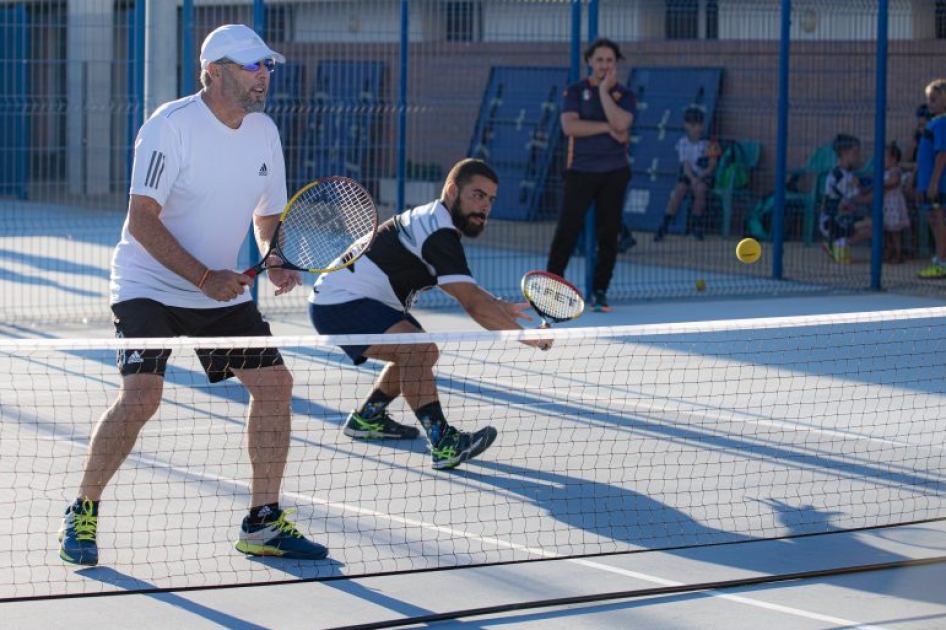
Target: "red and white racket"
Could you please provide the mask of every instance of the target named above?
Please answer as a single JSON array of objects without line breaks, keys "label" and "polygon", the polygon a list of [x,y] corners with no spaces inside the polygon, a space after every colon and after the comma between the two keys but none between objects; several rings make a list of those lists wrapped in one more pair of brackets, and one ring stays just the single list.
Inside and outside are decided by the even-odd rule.
[{"label": "red and white racket", "polygon": [[524,296],[542,320],[542,328],[548,328],[551,324],[574,319],[578,317],[584,312],[585,303],[580,291],[570,283],[555,274],[543,271],[532,271],[525,274],[521,281],[521,289]]}]

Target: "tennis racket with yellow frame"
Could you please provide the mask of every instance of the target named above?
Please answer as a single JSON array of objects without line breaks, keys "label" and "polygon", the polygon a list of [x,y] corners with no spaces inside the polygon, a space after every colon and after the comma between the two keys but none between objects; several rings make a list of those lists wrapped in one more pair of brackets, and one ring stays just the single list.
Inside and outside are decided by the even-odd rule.
[{"label": "tennis racket with yellow frame", "polygon": [[267,269],[280,268],[315,273],[331,272],[350,266],[368,250],[377,232],[378,218],[376,206],[371,196],[360,184],[346,177],[332,176],[314,181],[300,189],[288,202],[280,218],[268,251],[258,263],[243,273],[254,278]]}]

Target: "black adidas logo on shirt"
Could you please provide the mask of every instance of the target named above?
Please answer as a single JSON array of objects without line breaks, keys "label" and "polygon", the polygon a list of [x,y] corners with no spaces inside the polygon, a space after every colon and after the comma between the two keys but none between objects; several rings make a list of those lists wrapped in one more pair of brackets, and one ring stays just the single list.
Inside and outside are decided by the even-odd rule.
[{"label": "black adidas logo on shirt", "polygon": [[259,176],[264,177],[268,175],[268,169],[266,163],[263,163],[259,170]]}]

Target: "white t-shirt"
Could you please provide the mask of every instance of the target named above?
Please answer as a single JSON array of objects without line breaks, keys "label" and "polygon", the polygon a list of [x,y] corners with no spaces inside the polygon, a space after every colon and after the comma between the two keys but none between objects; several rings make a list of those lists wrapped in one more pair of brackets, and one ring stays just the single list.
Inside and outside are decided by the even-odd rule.
[{"label": "white t-shirt", "polygon": [[370,249],[350,267],[321,275],[317,280],[309,301],[321,305],[339,304],[363,298],[372,298],[398,310],[409,310],[421,292],[439,285],[462,282],[475,284],[461,242],[460,233],[454,225],[449,211],[439,200],[398,214],[382,224]]},{"label": "white t-shirt", "polygon": [[684,135],[676,143],[676,149],[681,167],[685,163],[689,163],[694,174],[701,175],[708,169],[708,158],[719,157],[720,151],[717,144],[707,139],[700,139],[696,141],[692,141],[688,136]]},{"label": "white t-shirt", "polygon": [[[267,114],[246,115],[238,129],[227,128],[210,110],[198,93],[163,105],[140,128],[136,141],[130,194],[150,197],[163,206],[159,218],[182,246],[210,269],[235,269],[239,252],[251,226],[253,214],[263,216],[281,213],[287,202],[284,158],[277,128]],[[170,306],[194,308],[216,308],[224,305],[206,296],[194,285],[153,258],[129,232],[127,218],[112,260],[110,288],[111,304],[137,298],[149,298]],[[227,304],[236,304],[252,299],[248,292]]]}]

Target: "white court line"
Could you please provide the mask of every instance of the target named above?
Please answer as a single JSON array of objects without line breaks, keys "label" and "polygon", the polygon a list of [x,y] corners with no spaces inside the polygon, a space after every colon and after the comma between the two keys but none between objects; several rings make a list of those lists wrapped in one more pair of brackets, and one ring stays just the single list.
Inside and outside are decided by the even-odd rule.
[{"label": "white court line", "polygon": [[[827,622],[855,630],[890,630],[886,627],[867,624],[810,611],[752,599],[743,596],[709,591],[701,591],[707,596],[719,598],[736,603],[813,620]],[[609,566],[595,562],[581,559],[566,559],[566,561],[593,569],[600,570],[669,587],[685,586],[685,583],[668,580],[649,575]]]},{"label": "white court line", "polygon": [[[645,408],[652,416],[655,412],[672,413],[684,413],[715,421],[756,425],[788,431],[804,432],[826,436],[860,440],[890,446],[913,448],[923,448],[931,450],[946,450],[946,444],[917,443],[839,429],[823,428],[812,425],[799,420],[767,419],[737,410],[693,404],[690,409],[680,408],[670,410],[655,404],[635,403],[632,409]],[[878,412],[877,417],[884,415]]]},{"label": "white court line", "polygon": [[[420,528],[480,542],[549,559],[559,559],[593,569],[616,574],[654,584],[671,587],[684,586],[685,583],[668,580],[652,575],[626,570],[579,558],[573,558],[541,549],[526,546],[492,537],[485,537],[465,531],[438,525],[424,521],[392,515],[348,504],[323,500],[293,492],[283,492],[282,496],[295,501],[374,518],[397,524]],[[705,595],[744,605],[803,618],[832,623],[855,630],[892,630],[881,626],[871,625],[800,609],[756,600],[744,596],[708,591],[704,591]],[[208,482],[221,483],[244,488],[248,493],[250,484],[205,472],[197,474],[186,468],[170,466],[152,458],[137,456],[137,460],[157,468],[164,468],[180,474],[184,479],[197,477]],[[66,443],[75,448],[82,446],[70,440]],[[357,575],[349,579],[357,579]]]}]

